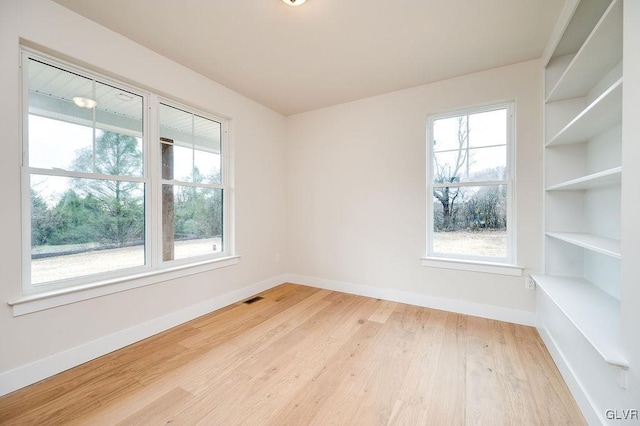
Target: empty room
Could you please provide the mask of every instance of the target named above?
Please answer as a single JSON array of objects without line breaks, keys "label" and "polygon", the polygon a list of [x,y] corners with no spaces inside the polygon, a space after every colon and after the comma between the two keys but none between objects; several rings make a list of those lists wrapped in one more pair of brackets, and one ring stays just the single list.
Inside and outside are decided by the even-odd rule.
[{"label": "empty room", "polygon": [[194,425],[469,425],[640,424],[640,189],[640,135],[640,2],[636,0],[406,0],[240,0],[0,0],[1,176],[4,207],[0,209],[0,425]]}]

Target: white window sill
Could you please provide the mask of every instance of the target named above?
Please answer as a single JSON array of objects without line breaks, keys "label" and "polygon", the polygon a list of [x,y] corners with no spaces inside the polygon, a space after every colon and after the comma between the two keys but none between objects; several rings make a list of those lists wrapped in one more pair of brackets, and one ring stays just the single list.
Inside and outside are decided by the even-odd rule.
[{"label": "white window sill", "polygon": [[522,277],[524,268],[520,266],[509,264],[492,262],[465,260],[445,258],[429,257],[421,258],[422,266],[477,272],[514,276]]},{"label": "white window sill", "polygon": [[76,287],[60,289],[34,294],[27,295],[7,303],[13,308],[13,316],[19,316],[77,302],[149,285],[237,264],[240,256],[230,256],[221,258],[149,272],[142,273],[120,278],[102,281]]}]

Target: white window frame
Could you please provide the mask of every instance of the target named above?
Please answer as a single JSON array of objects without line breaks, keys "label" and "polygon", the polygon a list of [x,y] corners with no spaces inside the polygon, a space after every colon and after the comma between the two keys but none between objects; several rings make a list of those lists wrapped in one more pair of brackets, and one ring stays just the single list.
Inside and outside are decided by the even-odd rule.
[{"label": "white window frame", "polygon": [[[21,170],[22,264],[21,297],[8,303],[14,308],[14,315],[19,315],[108,294],[231,265],[238,263],[238,257],[234,251],[231,145],[229,139],[229,120],[183,104],[169,98],[161,98],[153,93],[27,47],[21,47],[22,82],[21,87],[22,147]],[[49,282],[35,285],[31,284],[31,215],[30,178],[32,174],[69,177],[116,179],[145,183],[145,264],[141,266]],[[28,163],[29,138],[28,133],[28,116],[29,112],[27,64],[30,58],[130,92],[143,97],[143,177],[100,176],[95,174],[30,167]],[[223,189],[223,251],[167,262],[162,261],[161,165],[158,110],[161,102],[218,122],[222,125],[221,142],[221,185],[213,185]]]},{"label": "white window frame", "polygon": [[[177,180],[162,180],[161,161],[159,149],[153,152],[156,156],[155,162],[158,183],[154,213],[157,213],[156,241],[161,240],[157,246],[158,252],[154,257],[167,266],[188,264],[212,258],[222,258],[230,256],[233,251],[233,239],[231,238],[227,241],[231,231],[229,218],[231,214],[230,205],[230,171],[229,162],[228,121],[203,111],[188,106],[168,98],[158,96],[154,104],[157,112],[162,104],[179,109],[192,114],[217,122],[221,124],[221,144],[220,148],[221,156],[221,184],[192,184]],[[162,200],[161,193],[163,184],[202,187],[222,190],[223,214],[223,250],[219,253],[208,255],[203,255],[167,261],[162,261]],[[154,129],[157,133],[154,141],[158,147],[160,142],[159,129],[160,124],[157,113],[153,116],[157,120]]]},{"label": "white window frame", "polygon": [[[516,266],[516,256],[515,233],[516,227],[514,210],[515,206],[515,151],[516,147],[515,132],[515,101],[508,101],[467,108],[428,116],[427,123],[426,159],[427,181],[427,223],[426,248],[427,256],[421,259],[423,266],[437,267],[512,275],[521,275],[523,269]],[[433,193],[435,187],[440,186],[434,184],[434,141],[433,128],[434,122],[438,120],[499,110],[500,109],[507,109],[507,141],[506,145],[507,153],[506,175],[504,180],[469,182],[463,182],[445,185],[461,187],[468,186],[506,185],[507,189],[507,255],[503,257],[474,256],[463,254],[439,253],[434,250],[434,226]]]}]

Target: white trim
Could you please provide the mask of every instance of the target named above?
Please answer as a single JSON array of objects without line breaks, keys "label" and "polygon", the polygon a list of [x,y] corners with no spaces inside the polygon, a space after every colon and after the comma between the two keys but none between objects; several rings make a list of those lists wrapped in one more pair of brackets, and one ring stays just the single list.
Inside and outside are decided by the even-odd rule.
[{"label": "white trim", "polygon": [[48,169],[26,166],[25,166],[28,170],[30,175],[54,176],[61,177],[71,178],[90,179],[127,182],[148,183],[149,179],[143,176],[129,175],[110,175],[91,172],[83,172],[69,171],[61,169]]},{"label": "white trim", "polygon": [[599,414],[599,411],[595,409],[595,405],[592,400],[588,395],[582,383],[571,367],[563,353],[560,349],[555,340],[547,330],[539,319],[535,326],[550,354],[552,358],[580,409],[588,424],[607,424],[607,420]]},{"label": "white trim", "polygon": [[[145,208],[149,209],[145,238],[146,250],[145,249],[146,261],[146,265],[150,265],[152,270],[161,269],[162,247],[162,187],[158,182],[162,177],[161,149],[153,149],[151,146],[160,140],[159,119],[158,107],[159,103],[157,94],[151,93],[148,98],[149,103],[145,109],[146,119],[146,125],[145,130],[148,137],[146,138],[145,155],[148,160],[145,164],[145,174],[149,176],[151,181],[145,195]],[[154,244],[155,241],[160,241],[160,244]]]},{"label": "white trim", "polygon": [[478,113],[482,113],[500,110],[515,102],[512,98],[505,100],[500,100],[481,103],[474,106],[470,106],[462,108],[456,108],[440,113],[430,114],[430,117],[434,120],[452,118],[463,115],[469,115]]},{"label": "white trim", "polygon": [[[450,183],[451,182],[439,183],[432,183],[432,188],[455,187],[463,187],[486,186],[496,186],[505,185],[505,186],[509,184],[509,180],[495,180],[493,181],[470,181]],[[499,146],[503,147],[506,145],[501,145]],[[479,149],[477,148],[471,148],[474,149]]]},{"label": "white trim", "polygon": [[4,395],[91,360],[176,326],[274,287],[285,282],[285,275],[280,275],[213,298],[206,301],[132,327],[50,356],[5,372],[0,373],[0,396]]},{"label": "white trim", "polygon": [[87,285],[63,288],[51,291],[26,295],[8,303],[13,309],[13,315],[18,316],[107,295],[182,277],[237,264],[240,256],[231,256],[197,263],[192,263],[159,270],[131,275],[109,280],[95,282]]},{"label": "white trim", "polygon": [[226,189],[222,184],[214,184],[203,182],[188,182],[177,180],[164,180],[164,178],[161,182],[162,185],[185,186],[186,187],[207,188],[214,189]]},{"label": "white trim", "polygon": [[497,274],[521,277],[523,274],[524,267],[503,263],[489,262],[470,260],[430,257],[421,258],[422,266],[458,270]]},{"label": "white trim", "polygon": [[[486,145],[470,148],[471,149],[482,149],[489,148],[502,147],[505,145],[503,144],[498,144],[496,145]],[[455,152],[459,150],[457,149],[447,149],[443,150],[434,150],[433,153],[435,154],[440,153]]]},{"label": "white trim", "polygon": [[535,326],[535,313],[533,312],[454,299],[445,298],[395,289],[376,287],[295,274],[287,274],[287,282],[302,284],[319,288],[386,300],[457,313],[530,326]]}]

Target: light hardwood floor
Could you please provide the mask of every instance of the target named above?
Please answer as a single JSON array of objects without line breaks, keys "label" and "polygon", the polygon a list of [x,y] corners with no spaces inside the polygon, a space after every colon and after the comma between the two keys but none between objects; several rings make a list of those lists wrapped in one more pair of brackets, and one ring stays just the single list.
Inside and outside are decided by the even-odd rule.
[{"label": "light hardwood floor", "polygon": [[509,425],[585,424],[583,418],[544,345],[534,328],[285,283],[260,295],[265,298],[252,304],[237,303],[0,398],[0,425],[116,424],[145,425],[177,424],[228,425],[312,425],[459,425],[464,424]]}]

